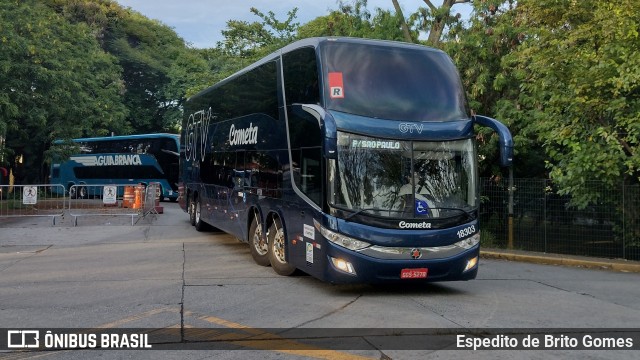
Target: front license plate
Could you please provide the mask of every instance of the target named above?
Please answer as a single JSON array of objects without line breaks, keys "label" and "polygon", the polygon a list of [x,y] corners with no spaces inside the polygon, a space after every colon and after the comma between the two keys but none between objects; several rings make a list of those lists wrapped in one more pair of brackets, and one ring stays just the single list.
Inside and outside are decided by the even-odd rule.
[{"label": "front license plate", "polygon": [[401,279],[422,279],[427,278],[428,270],[427,268],[416,268],[412,269],[402,269],[400,275]]}]

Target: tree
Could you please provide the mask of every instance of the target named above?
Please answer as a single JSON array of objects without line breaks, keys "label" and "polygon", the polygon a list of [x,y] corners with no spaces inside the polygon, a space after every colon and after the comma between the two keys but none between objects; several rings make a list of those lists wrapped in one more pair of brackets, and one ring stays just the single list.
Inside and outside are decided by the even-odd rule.
[{"label": "tree", "polygon": [[[527,29],[515,22],[518,11],[514,0],[497,0],[495,1],[474,2],[474,9],[467,28],[459,24],[449,30],[440,46],[449,54],[457,65],[464,85],[471,110],[475,113],[488,115],[504,122],[508,125],[515,139],[515,152],[517,160],[514,164],[515,177],[544,177],[545,173],[543,149],[536,136],[528,131],[530,121],[520,110],[517,100],[520,94],[520,83],[516,78],[513,68],[503,65],[503,58],[517,49],[523,41]],[[494,175],[500,175],[502,171],[497,164],[498,152],[497,135],[487,128],[478,127],[481,175],[487,177]]]},{"label": "tree", "polygon": [[274,13],[270,11],[266,14],[253,7],[249,10],[263,21],[250,23],[245,21],[231,20],[227,21],[227,29],[222,31],[225,40],[217,44],[217,48],[223,50],[225,54],[243,59],[248,59],[247,64],[295,40],[295,34],[299,26],[295,21],[298,8],[294,8],[288,12],[288,16],[286,20],[282,21],[277,20]]},{"label": "tree", "polygon": [[[320,36],[343,36],[404,41],[406,36],[404,32],[403,25],[404,20],[401,13],[393,13],[387,10],[376,8],[373,15],[367,8],[367,0],[357,0],[352,3],[339,2],[339,10],[335,10],[326,16],[319,17],[301,26],[298,32],[298,37],[302,38]],[[409,30],[411,37],[417,38],[418,32]]]},{"label": "tree", "polygon": [[174,82],[170,75],[176,61],[183,56],[187,56],[184,41],[177,36],[173,30],[156,21],[148,19],[138,13],[132,11],[111,26],[105,36],[105,49],[115,55],[123,69],[123,76],[126,86],[125,104],[130,111],[129,120],[137,133],[158,132],[173,129],[182,121],[178,111],[181,104],[185,99],[184,94],[185,89],[172,89],[171,84],[178,84],[178,81]]},{"label": "tree", "polygon": [[515,21],[529,29],[522,46],[505,58],[505,67],[513,67],[521,89],[517,103],[530,121],[529,134],[537,134],[549,158],[547,165],[551,176],[563,193],[572,195],[574,203],[581,207],[601,201],[607,196],[602,187],[595,187],[591,180],[597,180],[611,187],[620,185],[621,180],[630,183],[638,183],[640,174],[640,59],[640,40],[638,27],[640,23],[640,3],[634,0],[598,1],[545,0],[541,1],[519,0],[518,5],[518,16]]},{"label": "tree", "polygon": [[16,167],[18,181],[32,182],[43,181],[44,154],[53,139],[78,137],[90,134],[105,135],[112,131],[127,130],[125,119],[128,110],[122,105],[123,84],[119,77],[121,69],[114,58],[102,50],[88,26],[84,24],[71,24],[44,4],[34,0],[0,2],[0,40],[2,44],[0,55],[0,123],[6,130],[6,145],[24,160],[24,169],[29,169],[28,173],[20,173],[21,167]]},{"label": "tree", "polygon": [[[403,31],[403,37],[405,42],[416,42],[418,37],[413,34],[417,34],[422,31],[428,33],[427,45],[438,46],[442,38],[444,31],[447,26],[458,26],[460,23],[460,15],[458,14],[451,16],[452,7],[457,4],[468,3],[472,0],[444,0],[439,8],[430,0],[423,0],[427,8],[421,7],[409,17],[409,25],[404,17],[399,0],[391,0],[400,21],[400,25]],[[415,29],[413,31],[409,30],[411,26]]]},{"label": "tree", "polygon": [[181,105],[186,99],[185,92],[190,88],[198,85],[198,78],[195,74],[206,73],[206,63],[194,57],[194,53],[172,29],[158,21],[149,19],[137,12],[130,9],[124,9],[111,0],[45,0],[49,5],[70,22],[76,24],[85,24],[91,28],[94,35],[105,51],[115,56],[120,64],[126,93],[124,99],[125,106],[130,110],[127,120],[131,125],[131,132],[136,133],[175,131],[181,122]]},{"label": "tree", "polygon": [[401,21],[401,26],[403,31],[404,39],[407,42],[412,42],[414,41],[411,35],[411,33],[408,26],[406,22],[401,8],[399,4],[398,0],[392,0],[392,1],[396,14],[400,17]]},{"label": "tree", "polygon": [[[423,0],[428,7],[430,17],[424,16],[423,14],[424,24],[430,26],[429,36],[427,42],[433,45],[437,45],[442,37],[445,27],[455,22],[461,18],[458,16],[451,16],[451,10],[454,5],[464,3],[470,2],[470,0],[444,0],[442,5],[438,8],[429,0]],[[422,11],[424,15],[428,12]]]}]

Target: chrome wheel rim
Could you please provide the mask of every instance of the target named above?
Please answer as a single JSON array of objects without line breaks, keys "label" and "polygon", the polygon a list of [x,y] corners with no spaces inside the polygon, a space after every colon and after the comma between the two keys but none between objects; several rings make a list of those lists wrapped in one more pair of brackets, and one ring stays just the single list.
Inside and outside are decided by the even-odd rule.
[{"label": "chrome wheel rim", "polygon": [[268,251],[268,244],[265,238],[262,233],[262,228],[260,224],[256,224],[256,228],[253,234],[252,242],[254,248],[259,255],[262,256],[266,255]]},{"label": "chrome wheel rim", "polygon": [[273,248],[275,259],[279,262],[283,264],[286,264],[285,253],[284,249],[285,249],[284,233],[282,229],[278,229],[274,237],[274,244]]}]

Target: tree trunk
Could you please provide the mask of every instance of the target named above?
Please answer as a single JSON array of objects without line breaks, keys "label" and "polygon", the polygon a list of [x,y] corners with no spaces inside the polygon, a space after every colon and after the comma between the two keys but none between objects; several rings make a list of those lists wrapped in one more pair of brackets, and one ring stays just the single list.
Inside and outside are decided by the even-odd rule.
[{"label": "tree trunk", "polygon": [[392,0],[396,13],[396,14],[401,20],[401,24],[403,31],[405,41],[409,42],[413,42],[409,29],[401,9],[399,4],[397,0]]},{"label": "tree trunk", "polygon": [[[440,43],[440,41],[449,16],[450,15],[451,7],[456,4],[467,3],[472,0],[444,0],[440,8],[435,7],[430,0],[423,0],[428,7],[431,11],[433,15],[433,22],[431,28],[429,32],[428,43],[434,46]],[[445,11],[437,11],[442,8]]]}]

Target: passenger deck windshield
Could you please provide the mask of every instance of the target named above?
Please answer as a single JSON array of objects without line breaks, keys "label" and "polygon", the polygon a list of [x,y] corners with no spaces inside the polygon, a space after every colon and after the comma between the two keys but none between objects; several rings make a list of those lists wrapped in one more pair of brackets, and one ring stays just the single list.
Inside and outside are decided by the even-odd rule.
[{"label": "passenger deck windshield", "polygon": [[456,68],[448,56],[441,52],[429,49],[377,46],[340,42],[329,42],[323,49],[325,68],[323,69],[326,82],[325,96],[327,108],[334,110],[368,117],[417,122],[426,121],[435,122],[468,119],[469,115],[464,94]]},{"label": "passenger deck windshield", "polygon": [[476,209],[478,203],[477,192],[477,179],[474,144],[472,139],[429,142],[385,140],[338,132],[338,160],[329,167],[330,201],[331,205],[344,210],[379,217],[409,219],[428,219],[447,218],[464,215]]}]

